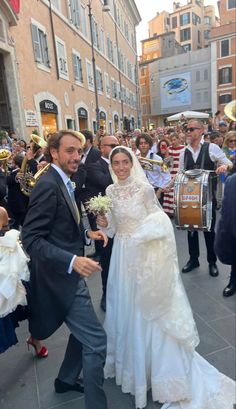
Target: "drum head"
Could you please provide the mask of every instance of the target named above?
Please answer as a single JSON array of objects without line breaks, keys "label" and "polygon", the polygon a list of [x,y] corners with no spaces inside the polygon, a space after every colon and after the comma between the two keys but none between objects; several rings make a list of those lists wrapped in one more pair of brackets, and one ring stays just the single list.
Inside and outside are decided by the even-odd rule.
[{"label": "drum head", "polygon": [[185,171],[185,174],[186,176],[191,178],[191,177],[195,178],[193,177],[197,177],[201,175],[202,171],[201,169],[193,169]]}]

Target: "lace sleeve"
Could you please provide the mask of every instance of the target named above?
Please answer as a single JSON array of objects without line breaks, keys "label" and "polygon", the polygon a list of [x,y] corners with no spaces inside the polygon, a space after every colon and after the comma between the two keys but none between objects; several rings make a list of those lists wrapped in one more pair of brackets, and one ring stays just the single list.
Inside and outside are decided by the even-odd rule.
[{"label": "lace sleeve", "polygon": [[144,201],[146,209],[148,214],[154,213],[158,211],[162,210],[161,206],[155,194],[155,192],[152,186],[147,184],[144,188]]},{"label": "lace sleeve", "polygon": [[[105,233],[108,237],[113,238],[116,232],[115,224],[113,221],[112,212],[110,211],[105,215],[107,219],[108,223],[108,226],[105,228],[98,225],[96,226]],[[112,199],[112,192],[111,185],[106,188],[106,195]]]}]

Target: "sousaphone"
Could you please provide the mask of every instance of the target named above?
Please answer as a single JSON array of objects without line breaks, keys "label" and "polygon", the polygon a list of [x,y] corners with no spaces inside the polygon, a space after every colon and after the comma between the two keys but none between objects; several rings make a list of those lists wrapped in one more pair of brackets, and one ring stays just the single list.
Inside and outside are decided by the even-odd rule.
[{"label": "sousaphone", "polygon": [[233,121],[236,122],[236,100],[232,100],[231,102],[227,103],[227,104],[224,109],[224,112],[227,117]]}]

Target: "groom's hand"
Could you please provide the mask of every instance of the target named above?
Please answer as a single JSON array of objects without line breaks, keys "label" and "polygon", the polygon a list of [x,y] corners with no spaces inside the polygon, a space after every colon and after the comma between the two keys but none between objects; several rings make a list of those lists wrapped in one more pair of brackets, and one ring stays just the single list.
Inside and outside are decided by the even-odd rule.
[{"label": "groom's hand", "polygon": [[79,274],[80,274],[85,277],[89,277],[92,274],[96,272],[101,272],[101,267],[98,262],[95,261],[87,257],[76,256],[73,263],[73,269]]}]

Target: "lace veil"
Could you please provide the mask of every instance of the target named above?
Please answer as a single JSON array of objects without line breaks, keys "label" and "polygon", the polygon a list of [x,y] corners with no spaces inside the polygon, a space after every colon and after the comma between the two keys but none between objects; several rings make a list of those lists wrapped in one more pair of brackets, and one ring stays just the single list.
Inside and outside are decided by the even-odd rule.
[{"label": "lace veil", "polygon": [[[139,181],[145,183],[149,183],[143,170],[137,157],[133,152],[132,149],[124,146],[118,146],[114,148],[113,148],[111,152],[110,151],[109,160],[110,160],[109,169],[112,179],[114,183],[118,182],[118,179],[113,170],[111,164],[111,156],[114,151],[121,149],[121,148],[125,150],[131,155],[132,159],[133,166],[132,167],[130,176],[134,177],[135,181]],[[159,202],[157,198],[156,199],[156,203],[158,207],[162,210],[162,207]]]}]

